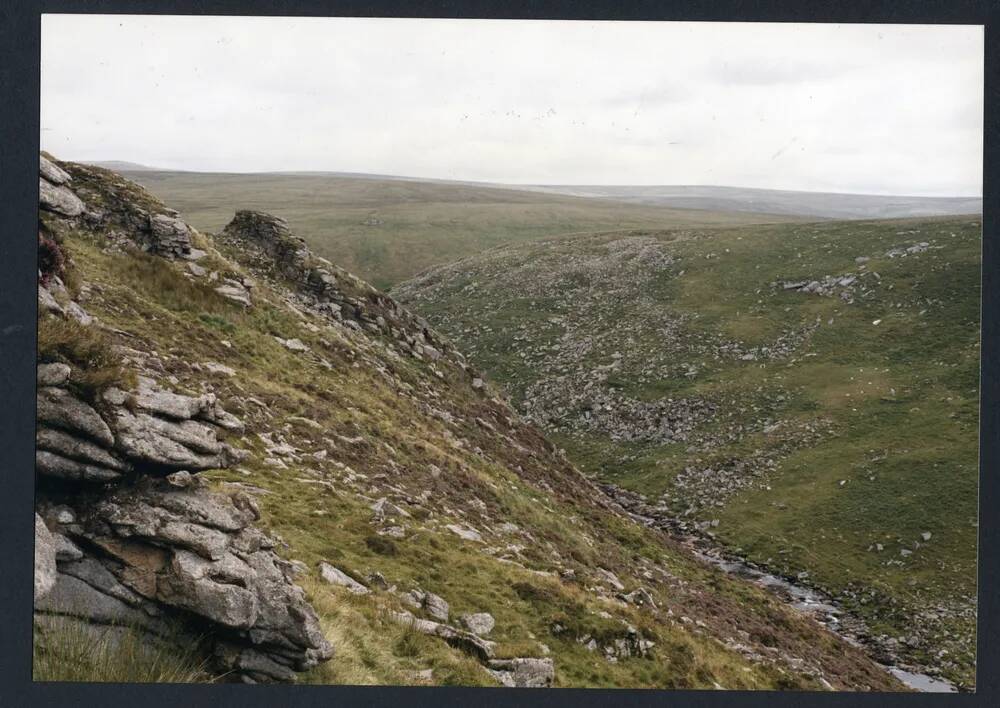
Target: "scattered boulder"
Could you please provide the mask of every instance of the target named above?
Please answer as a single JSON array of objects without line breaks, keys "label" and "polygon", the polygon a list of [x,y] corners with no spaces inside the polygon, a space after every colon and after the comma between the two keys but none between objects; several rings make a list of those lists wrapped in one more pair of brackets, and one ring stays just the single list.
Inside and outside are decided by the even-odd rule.
[{"label": "scattered boulder", "polygon": [[345,587],[352,593],[360,595],[368,594],[370,590],[362,584],[342,571],[322,561],[319,566],[321,578],[328,583]]},{"label": "scattered boulder", "polygon": [[309,351],[309,347],[299,339],[295,338],[283,339],[279,337],[275,337],[280,344],[291,351],[296,352],[304,352]]},{"label": "scattered boulder", "polygon": [[476,657],[483,662],[489,661],[494,655],[496,643],[484,639],[476,635],[442,623],[417,618],[410,612],[404,611],[402,612],[390,612],[389,617],[398,623],[410,626],[421,633],[442,638],[449,644]]},{"label": "scattered boulder", "polygon": [[37,383],[39,387],[53,386],[57,387],[66,384],[70,377],[71,373],[70,367],[66,364],[57,362],[58,363],[39,364],[37,368]]},{"label": "scattered boulder", "polygon": [[191,229],[183,220],[167,214],[153,214],[148,216],[146,230],[149,250],[158,255],[169,258],[176,258],[183,257],[191,252]]},{"label": "scattered boulder", "polygon": [[247,307],[251,307],[253,305],[249,289],[241,282],[231,279],[227,279],[213,290],[218,294],[227,299]]},{"label": "scattered boulder", "polygon": [[40,167],[39,171],[40,177],[55,185],[63,185],[71,181],[72,177],[64,170],[56,165],[43,155],[39,155]]},{"label": "scattered boulder", "polygon": [[39,206],[43,209],[54,212],[67,217],[75,217],[84,213],[86,208],[81,199],[71,190],[66,186],[62,185],[56,186],[40,176],[39,181]]},{"label": "scattered boulder", "polygon": [[43,599],[52,589],[56,582],[56,557],[57,547],[53,537],[40,516],[36,512],[35,517],[34,554],[34,598],[36,603]]},{"label": "scattered boulder", "polygon": [[449,524],[444,527],[461,538],[470,541],[482,541],[482,538],[478,531],[474,529],[453,524]]},{"label": "scattered boulder", "polygon": [[483,612],[477,613],[464,614],[459,618],[462,625],[469,631],[479,636],[486,636],[491,632],[495,625],[495,620],[491,614]]},{"label": "scattered boulder", "polygon": [[554,679],[554,664],[551,658],[515,658],[511,659],[495,659],[488,662],[487,667],[491,674],[505,687],[530,688],[545,688],[550,687]]},{"label": "scattered boulder", "polygon": [[429,615],[443,622],[447,621],[449,617],[449,605],[444,599],[437,595],[432,593],[425,593],[423,605]]}]

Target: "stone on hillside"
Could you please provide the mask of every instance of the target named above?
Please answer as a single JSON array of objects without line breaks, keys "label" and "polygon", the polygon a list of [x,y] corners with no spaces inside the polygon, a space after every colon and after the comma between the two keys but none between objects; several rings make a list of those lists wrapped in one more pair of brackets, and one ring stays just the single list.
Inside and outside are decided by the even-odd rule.
[{"label": "stone on hillside", "polygon": [[624,591],[625,587],[616,575],[610,571],[603,568],[597,568],[596,571],[600,578],[610,585],[616,590],[620,591]]},{"label": "stone on hillside", "polygon": [[39,313],[49,312],[61,315],[65,314],[64,308],[58,302],[49,290],[40,284],[38,286],[38,309]]},{"label": "stone on hillside", "polygon": [[52,589],[56,582],[56,545],[52,535],[39,515],[35,513],[34,545],[34,599],[36,603],[43,599]]},{"label": "stone on hillside", "polygon": [[276,338],[283,346],[291,351],[298,352],[305,352],[309,350],[309,347],[300,340],[296,338],[283,339],[278,337]]},{"label": "stone on hillside", "polygon": [[545,688],[551,686],[554,679],[554,664],[551,658],[515,658],[511,659],[496,659],[488,662],[487,667],[490,673],[494,675],[501,684],[507,687],[528,688]]},{"label": "stone on hillside", "polygon": [[209,374],[222,375],[228,377],[234,376],[236,372],[233,368],[217,362],[213,362],[205,362],[201,365]]},{"label": "stone on hillside", "polygon": [[474,529],[453,524],[450,524],[445,527],[453,533],[466,540],[473,541],[482,541],[481,535]]},{"label": "stone on hillside", "polygon": [[644,588],[641,587],[624,596],[626,600],[638,606],[644,606],[652,608],[656,608],[656,604],[651,594]]},{"label": "stone on hillside", "polygon": [[241,284],[232,280],[228,280],[223,284],[218,286],[214,289],[216,293],[223,297],[246,307],[251,307],[252,303],[249,291]]},{"label": "stone on hillside", "polygon": [[39,206],[43,209],[69,217],[77,217],[85,211],[85,204],[69,188],[63,185],[54,185],[40,176],[39,181]]},{"label": "stone on hillside", "polygon": [[149,217],[147,227],[150,239],[150,250],[158,255],[170,258],[186,256],[191,250],[191,230],[183,220],[166,214],[156,214]]},{"label": "stone on hillside", "polygon": [[932,539],[932,533],[928,531],[925,531],[921,533],[921,539],[926,542]]},{"label": "stone on hillside", "polygon": [[402,612],[390,612],[389,617],[400,624],[411,627],[421,633],[442,638],[450,645],[471,654],[484,662],[489,661],[494,656],[496,644],[471,633],[442,623],[417,618],[408,611]]},{"label": "stone on hillside", "polygon": [[410,517],[409,513],[400,507],[390,502],[384,496],[372,504],[371,508],[374,513],[376,519],[380,520],[389,517]]},{"label": "stone on hillside", "polygon": [[185,470],[182,470],[168,475],[164,478],[170,485],[180,488],[186,488],[195,484],[195,477]]},{"label": "stone on hillside", "polygon": [[63,363],[38,364],[36,375],[37,377],[37,383],[39,387],[52,386],[61,386],[67,382],[70,378],[71,370],[69,366]]},{"label": "stone on hillside", "polygon": [[201,278],[205,277],[208,273],[208,269],[194,262],[187,262],[187,268],[190,273],[196,277]]},{"label": "stone on hillside", "polygon": [[342,571],[322,561],[319,566],[322,579],[328,583],[345,587],[352,593],[361,595],[367,594],[371,591],[366,587]]},{"label": "stone on hillside", "polygon": [[447,621],[449,617],[449,605],[444,599],[437,595],[432,593],[426,593],[423,604],[424,608],[430,616],[443,622]]},{"label": "stone on hillside", "polygon": [[476,390],[480,390],[484,388],[485,384],[483,379],[479,377],[474,377],[471,383],[472,388]]},{"label": "stone on hillside", "polygon": [[65,313],[70,317],[84,326],[89,326],[94,323],[94,318],[76,302],[71,300],[65,307]]},{"label": "stone on hillside", "polygon": [[36,402],[37,417],[39,421],[92,439],[107,446],[114,444],[114,438],[108,425],[92,407],[76,398],[65,389],[53,387],[40,387],[38,391]]},{"label": "stone on hillside", "polygon": [[492,615],[488,613],[483,612],[481,613],[475,613],[465,614],[460,617],[460,621],[465,628],[471,632],[479,636],[486,636],[491,632],[495,625],[495,621]]},{"label": "stone on hillside", "polygon": [[48,159],[43,155],[39,155],[39,175],[54,185],[62,185],[72,180],[71,176],[68,173]]}]

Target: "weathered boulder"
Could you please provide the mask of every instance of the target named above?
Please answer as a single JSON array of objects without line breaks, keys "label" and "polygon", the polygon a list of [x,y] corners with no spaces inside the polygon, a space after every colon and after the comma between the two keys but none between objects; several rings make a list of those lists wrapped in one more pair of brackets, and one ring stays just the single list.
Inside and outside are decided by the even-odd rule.
[{"label": "weathered boulder", "polygon": [[36,603],[42,600],[52,590],[56,582],[56,546],[53,538],[41,517],[36,512],[35,516],[34,547],[34,598]]},{"label": "weathered boulder", "polygon": [[43,155],[39,155],[39,175],[53,185],[62,185],[72,180],[71,176],[64,170],[56,165]]},{"label": "weathered boulder", "polygon": [[496,659],[488,662],[487,667],[500,683],[507,687],[532,688],[542,688],[551,686],[554,679],[554,665],[551,658],[514,658],[512,659]]},{"label": "weathered boulder", "polygon": [[54,387],[43,387],[38,389],[36,401],[36,414],[39,421],[64,430],[89,438],[108,447],[114,444],[114,437],[108,425],[93,407],[77,398],[66,389]]},{"label": "weathered boulder", "polygon": [[370,590],[362,584],[339,569],[322,561],[319,566],[321,578],[328,583],[345,587],[352,593],[361,595],[370,593]]},{"label": "weathered boulder", "polygon": [[495,654],[495,643],[468,632],[446,624],[417,618],[408,611],[402,612],[390,612],[389,617],[398,623],[409,626],[421,633],[438,637],[444,640],[450,645],[466,652],[485,662],[490,660]]},{"label": "weathered boulder", "polygon": [[461,615],[459,619],[463,626],[469,631],[480,636],[486,636],[491,632],[495,625],[495,620],[491,614],[483,612],[484,613],[473,613]]},{"label": "weathered boulder", "polygon": [[191,252],[191,229],[183,220],[166,214],[153,214],[148,217],[147,230],[150,250],[158,255],[172,258],[185,256]]},{"label": "weathered boulder", "polygon": [[37,368],[37,383],[39,387],[54,386],[62,386],[68,381],[71,373],[71,369],[68,365],[57,362],[39,364]]},{"label": "weathered boulder", "polygon": [[223,283],[215,288],[216,293],[223,297],[246,307],[250,307],[253,305],[249,289],[241,282],[231,279],[226,279]]},{"label": "weathered boulder", "polygon": [[448,620],[449,616],[449,605],[444,599],[437,595],[432,593],[426,593],[424,599],[424,608],[430,616],[443,622]]},{"label": "weathered boulder", "polygon": [[204,633],[207,622],[215,642],[212,655],[220,670],[236,672],[236,676],[254,681],[284,681],[332,656],[332,648],[322,634],[317,616],[296,584],[292,565],[274,554],[274,541],[251,525],[256,515],[243,500],[207,492],[203,487],[176,488],[164,480],[145,478],[134,484],[122,485],[109,494],[84,495],[74,499],[75,509],[63,518],[74,520],[63,528],[66,534],[86,541],[87,555],[58,563],[58,583],[38,609],[42,613],[70,615],[96,623],[135,627],[159,635],[165,631],[168,616]]},{"label": "weathered boulder", "polygon": [[39,181],[39,206],[43,209],[54,212],[67,217],[75,217],[84,213],[86,208],[81,199],[71,190],[66,186],[53,184],[40,176]]},{"label": "weathered boulder", "polygon": [[464,540],[473,541],[481,541],[482,538],[478,531],[469,527],[462,526],[455,524],[449,524],[444,527]]}]

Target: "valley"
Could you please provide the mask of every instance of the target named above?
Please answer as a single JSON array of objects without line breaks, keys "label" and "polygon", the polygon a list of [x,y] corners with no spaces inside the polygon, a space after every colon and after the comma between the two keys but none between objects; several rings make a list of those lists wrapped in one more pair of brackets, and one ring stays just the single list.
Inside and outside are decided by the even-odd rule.
[{"label": "valley", "polygon": [[240,209],[217,233],[199,232],[141,186],[105,170],[43,157],[40,163],[38,381],[35,524],[35,680],[438,685],[901,691],[907,686],[862,650],[759,587],[712,565],[667,534],[635,519],[583,474],[448,338],[389,296],[313,252],[279,216]]},{"label": "valley", "polygon": [[504,246],[422,274],[392,289],[393,295],[431,320],[510,393],[516,405],[594,479],[643,494],[643,503],[668,519],[675,535],[705,537],[729,553],[821,591],[867,624],[875,644],[909,664],[969,688],[974,682],[977,508],[980,224],[978,216],[632,231],[549,239]]}]

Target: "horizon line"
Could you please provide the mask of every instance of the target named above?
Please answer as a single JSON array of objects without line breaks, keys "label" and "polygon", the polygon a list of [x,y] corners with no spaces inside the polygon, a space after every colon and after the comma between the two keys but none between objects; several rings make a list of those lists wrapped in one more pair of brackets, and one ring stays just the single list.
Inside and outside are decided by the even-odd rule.
[{"label": "horizon line", "polygon": [[198,169],[187,169],[151,166],[128,160],[111,159],[107,160],[62,160],[69,162],[78,162],[99,166],[103,163],[123,163],[136,166],[133,171],[231,175],[325,175],[366,178],[381,178],[405,181],[426,181],[459,183],[504,188],[515,187],[558,188],[689,187],[754,190],[778,192],[796,192],[806,194],[829,194],[845,196],[927,199],[983,199],[982,194],[974,195],[967,194],[925,195],[898,193],[854,191],[824,190],[778,187],[762,187],[726,184],[690,183],[596,183],[592,182],[578,183],[510,182],[408,175],[323,169],[236,170]]}]

